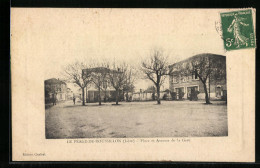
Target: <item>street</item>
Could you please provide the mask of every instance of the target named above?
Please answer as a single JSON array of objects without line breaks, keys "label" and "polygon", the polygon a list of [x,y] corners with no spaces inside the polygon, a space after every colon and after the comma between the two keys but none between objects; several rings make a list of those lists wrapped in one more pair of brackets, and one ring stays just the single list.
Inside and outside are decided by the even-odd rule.
[{"label": "street", "polygon": [[59,103],[55,106],[46,109],[46,139],[71,138],[113,138],[158,137],[195,137],[228,136],[227,118],[227,105],[223,102],[213,101],[211,105],[204,104],[204,101],[162,101],[162,105],[157,105],[155,101],[145,102],[122,102],[117,106],[112,103],[103,103],[101,107],[96,103],[89,103],[85,106],[83,106],[78,102],[74,106],[72,100],[63,103]]}]

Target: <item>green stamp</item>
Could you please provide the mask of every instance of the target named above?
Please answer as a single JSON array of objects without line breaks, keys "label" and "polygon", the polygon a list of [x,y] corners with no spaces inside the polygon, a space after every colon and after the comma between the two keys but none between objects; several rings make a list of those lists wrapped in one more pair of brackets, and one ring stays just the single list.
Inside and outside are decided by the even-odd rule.
[{"label": "green stamp", "polygon": [[222,30],[223,34],[224,46],[226,50],[231,50],[247,48],[255,48],[255,39],[253,23],[252,15],[252,11],[250,10],[243,10],[239,11],[234,11],[220,14],[221,16]]}]

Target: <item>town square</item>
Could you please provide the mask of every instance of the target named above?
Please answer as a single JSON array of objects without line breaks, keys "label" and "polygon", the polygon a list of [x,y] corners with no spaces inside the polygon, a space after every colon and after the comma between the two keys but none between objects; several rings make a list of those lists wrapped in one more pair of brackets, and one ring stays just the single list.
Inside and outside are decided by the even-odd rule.
[{"label": "town square", "polygon": [[104,103],[101,107],[95,103],[90,103],[86,106],[82,106],[81,102],[77,102],[74,106],[72,101],[66,101],[68,102],[58,104],[57,106],[46,109],[46,138],[52,138],[56,139],[65,138],[130,138],[167,137],[189,137],[226,136],[228,135],[227,126],[227,111],[225,102],[221,101],[215,101],[210,105],[206,105],[201,101],[192,102],[180,101],[163,101],[161,105],[156,105],[156,102],[125,102],[118,106],[111,105],[111,103]]},{"label": "town square", "polygon": [[[105,67],[98,67],[83,69],[84,65],[78,64],[71,65],[64,71],[68,74],[67,81],[71,82],[80,87],[78,93],[74,93],[71,89],[67,87],[66,80],[62,80],[53,78],[45,81],[46,134],[46,138],[100,138],[115,137],[119,138],[138,137],[154,137],[219,136],[228,136],[227,119],[227,102],[225,56],[210,54],[204,54],[196,55],[183,61],[178,62],[172,65],[167,65],[166,60],[160,51],[155,51],[148,62],[143,62],[143,69],[137,71],[155,83],[144,90],[137,90],[135,84],[138,76],[134,69],[130,68],[126,65],[111,69],[109,65]],[[169,82],[169,88],[162,87],[163,82]]]}]

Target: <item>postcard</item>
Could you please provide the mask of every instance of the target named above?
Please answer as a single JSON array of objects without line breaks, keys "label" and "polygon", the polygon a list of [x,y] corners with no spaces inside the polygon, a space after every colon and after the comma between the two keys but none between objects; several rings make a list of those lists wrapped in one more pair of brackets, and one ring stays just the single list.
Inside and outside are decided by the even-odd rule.
[{"label": "postcard", "polygon": [[237,9],[159,9],[79,8],[11,8],[11,49],[12,141],[12,161],[181,161],[224,162],[255,162],[255,51],[256,47],[255,24],[255,8]]}]

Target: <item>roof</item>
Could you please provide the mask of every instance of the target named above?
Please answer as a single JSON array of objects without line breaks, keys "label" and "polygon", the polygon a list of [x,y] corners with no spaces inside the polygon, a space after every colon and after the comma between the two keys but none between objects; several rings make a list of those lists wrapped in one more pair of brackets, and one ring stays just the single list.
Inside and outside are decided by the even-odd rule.
[{"label": "roof", "polygon": [[83,71],[83,75],[89,74],[92,73],[99,73],[104,74],[113,72],[120,73],[122,72],[115,70],[114,70],[104,67],[97,67],[93,68],[90,68],[81,70]]},{"label": "roof", "polygon": [[55,78],[50,78],[52,79],[48,79],[43,82],[46,84],[65,84],[66,86],[66,83],[65,82]]},{"label": "roof", "polygon": [[201,57],[226,57],[222,55],[220,55],[209,53],[201,53],[203,54],[198,54],[183,60],[175,63],[171,65],[169,65],[170,68],[174,66],[175,65],[185,62],[187,62],[193,59]]},{"label": "roof", "polygon": [[106,73],[110,72],[110,69],[103,67],[97,67],[93,68],[84,69],[82,70],[89,73],[93,72],[102,73]]}]

